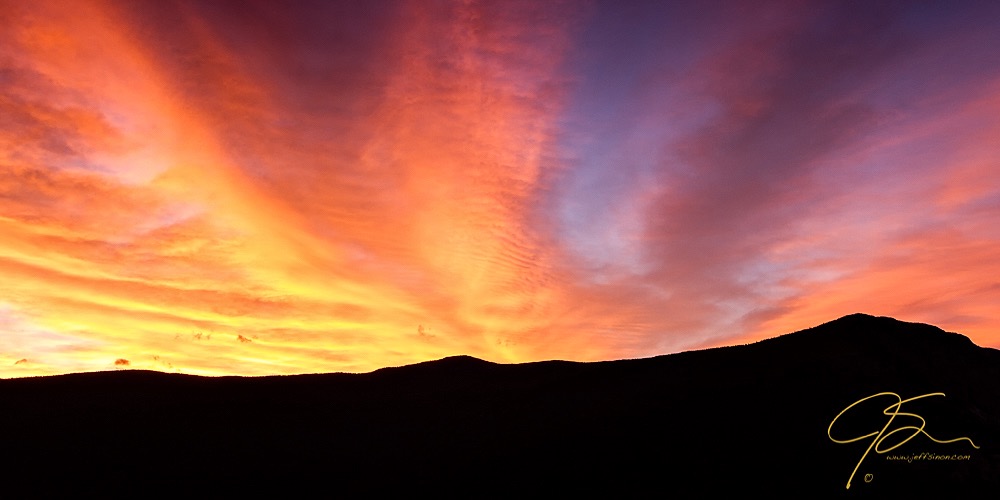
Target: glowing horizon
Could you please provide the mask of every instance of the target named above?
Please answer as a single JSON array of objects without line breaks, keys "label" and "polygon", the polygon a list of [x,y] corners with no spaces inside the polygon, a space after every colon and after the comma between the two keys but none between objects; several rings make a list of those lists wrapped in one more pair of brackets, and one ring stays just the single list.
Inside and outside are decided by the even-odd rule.
[{"label": "glowing horizon", "polygon": [[0,378],[129,367],[207,375],[248,375],[363,371],[461,354],[502,362],[620,359],[746,342],[799,330],[857,312],[927,323],[967,335],[979,345],[1000,348],[1000,225],[1000,52],[999,7],[991,5],[852,6],[822,2],[714,6],[702,2],[616,7],[610,2],[425,2],[329,3],[95,1],[0,2],[0,321]]}]

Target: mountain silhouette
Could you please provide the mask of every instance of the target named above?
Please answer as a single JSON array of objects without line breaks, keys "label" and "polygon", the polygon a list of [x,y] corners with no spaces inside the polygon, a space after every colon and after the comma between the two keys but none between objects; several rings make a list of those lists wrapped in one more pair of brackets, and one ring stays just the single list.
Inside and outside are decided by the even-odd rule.
[{"label": "mountain silhouette", "polygon": [[[813,328],[748,345],[709,349],[642,359],[587,363],[557,361],[502,365],[464,356],[365,373],[212,378],[134,370],[0,380],[0,448],[3,458],[0,497],[113,496],[300,493],[334,498],[409,493],[472,497],[575,495],[620,497],[764,493],[809,498],[866,498],[940,494],[996,498],[1000,485],[1000,351],[979,347],[963,336],[926,325],[856,313]],[[878,393],[896,393],[903,402],[890,422],[895,395]]]}]

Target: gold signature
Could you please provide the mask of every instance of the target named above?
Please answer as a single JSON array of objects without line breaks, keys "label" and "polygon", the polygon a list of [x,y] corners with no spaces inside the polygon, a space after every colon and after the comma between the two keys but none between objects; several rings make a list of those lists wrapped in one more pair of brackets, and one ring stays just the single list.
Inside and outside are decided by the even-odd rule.
[{"label": "gold signature", "polygon": [[[919,434],[923,434],[933,441],[944,444],[965,440],[976,449],[980,449],[969,437],[963,437],[947,440],[940,440],[933,437],[925,430],[926,420],[917,414],[902,412],[902,405],[915,400],[935,396],[945,396],[945,393],[928,393],[903,400],[898,394],[891,392],[881,392],[863,398],[849,405],[835,417],[828,428],[828,437],[834,442],[840,444],[846,444],[872,437],[874,438],[858,462],[847,481],[846,488],[850,489],[851,483],[861,464],[873,449],[879,454],[887,453],[897,448]],[[832,436],[832,430],[838,419],[855,406],[865,401],[882,396],[890,396],[895,398],[896,402],[886,407],[881,414],[890,417],[881,430],[850,439],[837,439]],[[882,443],[891,436],[899,432],[912,431],[910,435],[901,441],[890,447],[882,449]],[[919,425],[905,425],[895,429],[889,430],[896,417],[911,417],[919,420]]]}]

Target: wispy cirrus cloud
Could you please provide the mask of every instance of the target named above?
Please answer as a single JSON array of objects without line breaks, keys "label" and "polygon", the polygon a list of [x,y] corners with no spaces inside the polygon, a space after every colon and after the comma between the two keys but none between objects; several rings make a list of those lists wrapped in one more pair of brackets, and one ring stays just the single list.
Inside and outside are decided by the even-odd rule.
[{"label": "wispy cirrus cloud", "polygon": [[107,369],[123,358],[133,367],[211,374],[249,374],[363,370],[461,353],[502,361],[560,358],[588,360],[648,355],[784,333],[859,310],[923,321],[971,334],[980,344],[997,344],[989,306],[995,299],[997,176],[998,89],[995,8],[984,4],[949,10],[932,4],[843,6],[835,3],[665,4],[417,2],[299,4],[184,2],[3,3],[0,54],[0,287],[4,309],[0,376]]},{"label": "wispy cirrus cloud", "polygon": [[[561,83],[555,69],[566,42],[563,26],[546,20],[548,7],[530,6],[514,11],[471,5],[353,7],[327,6],[304,14],[259,2],[234,17],[214,4],[156,4],[138,9],[126,4],[88,4],[72,15],[53,15],[45,7],[20,9],[22,31],[12,45],[31,76],[64,82],[105,70],[138,84],[114,94],[102,87],[53,83],[71,88],[80,114],[103,126],[86,136],[81,125],[54,118],[49,126],[24,119],[5,128],[10,135],[41,127],[55,142],[76,145],[53,151],[40,140],[8,162],[11,179],[5,221],[14,243],[3,249],[14,305],[53,329],[66,329],[66,321],[81,325],[76,335],[149,356],[172,352],[173,366],[200,373],[256,373],[370,368],[459,351],[503,359],[515,333],[545,325],[546,252],[526,224],[545,169],[555,168],[549,155],[552,117],[558,109]],[[196,329],[255,341],[213,345],[210,360],[206,345],[174,342],[178,333]],[[112,57],[87,51],[66,56],[81,46],[76,16],[99,45],[122,49]],[[28,103],[46,101],[29,84],[16,104],[24,115],[39,115]],[[40,31],[56,41],[55,46],[31,42]],[[418,334],[420,323],[436,331],[433,337]],[[49,102],[54,117],[66,106]],[[134,366],[141,366],[141,356],[128,355]]]},{"label": "wispy cirrus cloud", "polygon": [[[628,300],[657,312],[653,323],[638,339],[645,352],[726,343],[739,331],[757,338],[803,328],[855,310],[898,315],[971,330],[960,310],[980,307],[983,294],[967,293],[968,305],[936,303],[933,289],[954,285],[952,271],[923,256],[885,262],[912,243],[912,232],[935,220],[955,228],[947,241],[926,242],[929,247],[962,247],[963,289],[983,289],[975,273],[994,266],[991,257],[971,249],[995,243],[993,231],[983,231],[993,205],[977,201],[975,215],[958,215],[974,189],[985,199],[997,196],[996,143],[987,139],[995,131],[996,54],[986,48],[996,33],[970,13],[894,5],[866,6],[858,10],[827,3],[790,4],[779,2],[744,8],[729,6],[693,13],[664,6],[650,8],[600,36],[616,43],[599,49],[611,55],[585,55],[583,67],[595,81],[581,96],[616,95],[598,105],[579,103],[579,122],[616,123],[614,141],[580,141],[601,158],[584,157],[569,175],[572,188],[564,192],[563,207],[606,207],[588,222],[565,218],[570,242],[605,253],[604,268],[618,269],[617,283],[643,290]],[[848,278],[861,276],[867,284],[884,278],[896,284],[895,298],[884,297]],[[702,30],[645,29],[679,19],[699,19]],[[616,217],[621,207],[640,207],[638,216]],[[609,25],[615,26],[623,10],[608,7]],[[619,72],[611,77],[597,74],[613,60]],[[617,93],[608,92],[601,81],[615,79]],[[688,50],[648,52],[657,45]],[[914,307],[895,307],[896,303],[923,304],[920,315]],[[899,288],[910,279],[925,285]],[[997,343],[989,334],[980,342]]]}]

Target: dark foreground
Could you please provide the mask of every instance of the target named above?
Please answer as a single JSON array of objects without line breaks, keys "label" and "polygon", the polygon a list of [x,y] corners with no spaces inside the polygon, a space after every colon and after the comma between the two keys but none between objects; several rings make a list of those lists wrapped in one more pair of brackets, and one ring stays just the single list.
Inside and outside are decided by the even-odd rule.
[{"label": "dark foreground", "polygon": [[[698,497],[712,493],[790,493],[797,497],[1000,497],[1000,351],[978,347],[966,338],[931,326],[854,314],[808,330],[751,345],[692,352],[647,359],[594,363],[549,362],[501,366],[465,356],[370,373],[251,378],[204,378],[136,370],[0,381],[0,498],[85,496],[142,497],[170,494],[206,496],[271,493],[342,498],[418,492],[461,497],[536,497],[540,495]],[[931,393],[945,393],[905,402],[894,410],[895,396],[883,395],[858,404],[831,423],[850,404],[880,392],[896,393],[904,400]],[[854,474],[850,490],[844,487],[859,461],[878,438]],[[870,436],[847,444],[835,443],[829,436],[842,440]]]}]

